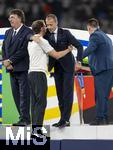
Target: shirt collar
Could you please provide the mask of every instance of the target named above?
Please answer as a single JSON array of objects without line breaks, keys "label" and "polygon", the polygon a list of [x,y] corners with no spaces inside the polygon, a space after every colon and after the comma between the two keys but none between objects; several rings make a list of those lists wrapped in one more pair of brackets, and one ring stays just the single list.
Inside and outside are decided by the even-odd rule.
[{"label": "shirt collar", "polygon": [[57,34],[58,28],[56,28],[54,32],[54,34]]},{"label": "shirt collar", "polygon": [[17,34],[23,25],[22,23],[21,25],[18,29],[14,30],[16,29],[13,30],[16,31],[16,35]]}]

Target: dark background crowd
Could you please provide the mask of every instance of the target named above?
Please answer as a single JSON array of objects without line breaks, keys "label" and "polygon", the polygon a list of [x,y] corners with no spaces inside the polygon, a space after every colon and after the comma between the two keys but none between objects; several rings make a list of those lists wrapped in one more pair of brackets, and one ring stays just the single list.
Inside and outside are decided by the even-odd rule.
[{"label": "dark background crowd", "polygon": [[90,18],[94,17],[98,19],[99,19],[100,22],[104,31],[110,34],[113,34],[113,0],[0,0],[0,27],[9,27],[10,25],[7,18],[8,18],[8,13],[10,10],[14,8],[18,8],[22,9],[25,13],[26,17],[26,25],[30,26],[32,22],[33,21],[37,19],[44,19],[47,14],[49,13],[53,13],[57,15],[59,22],[59,26],[68,28],[81,29],[86,30],[86,21]]}]

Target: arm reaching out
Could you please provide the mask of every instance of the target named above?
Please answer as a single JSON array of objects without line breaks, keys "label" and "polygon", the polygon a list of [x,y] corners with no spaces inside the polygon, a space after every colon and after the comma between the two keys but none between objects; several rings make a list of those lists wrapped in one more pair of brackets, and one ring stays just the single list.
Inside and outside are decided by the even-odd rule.
[{"label": "arm reaching out", "polygon": [[53,50],[47,53],[48,55],[56,59],[59,59],[63,57],[67,54],[73,50],[73,46],[71,44],[68,48],[68,49],[62,51],[56,52],[58,51]]},{"label": "arm reaching out", "polygon": [[59,59],[63,57],[67,54],[73,50],[73,46],[71,45],[66,49],[62,51],[56,52],[58,51],[54,50],[54,48],[50,45],[48,41],[42,37],[39,37],[39,38],[37,42],[41,48],[42,48],[45,53],[52,57],[56,59]]}]

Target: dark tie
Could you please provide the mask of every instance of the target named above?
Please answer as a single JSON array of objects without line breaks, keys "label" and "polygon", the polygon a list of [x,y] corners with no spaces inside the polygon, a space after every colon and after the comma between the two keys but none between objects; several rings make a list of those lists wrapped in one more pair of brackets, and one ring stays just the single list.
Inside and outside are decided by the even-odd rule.
[{"label": "dark tie", "polygon": [[51,32],[51,39],[54,43],[55,41],[55,37],[54,33],[55,35],[54,31],[52,34]]},{"label": "dark tie", "polygon": [[16,31],[14,31],[12,37],[12,41],[14,41],[16,35]]}]

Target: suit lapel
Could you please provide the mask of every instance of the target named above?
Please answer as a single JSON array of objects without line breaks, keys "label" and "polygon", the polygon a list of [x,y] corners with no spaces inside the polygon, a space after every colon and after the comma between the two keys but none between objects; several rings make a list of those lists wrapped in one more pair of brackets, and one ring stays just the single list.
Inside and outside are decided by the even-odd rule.
[{"label": "suit lapel", "polygon": [[16,40],[17,42],[18,37],[19,38],[25,27],[24,25],[23,25],[18,32],[15,37],[11,42],[10,45],[12,45]]},{"label": "suit lapel", "polygon": [[25,28],[25,25],[23,25],[20,29],[16,36],[16,38],[18,38]]}]

